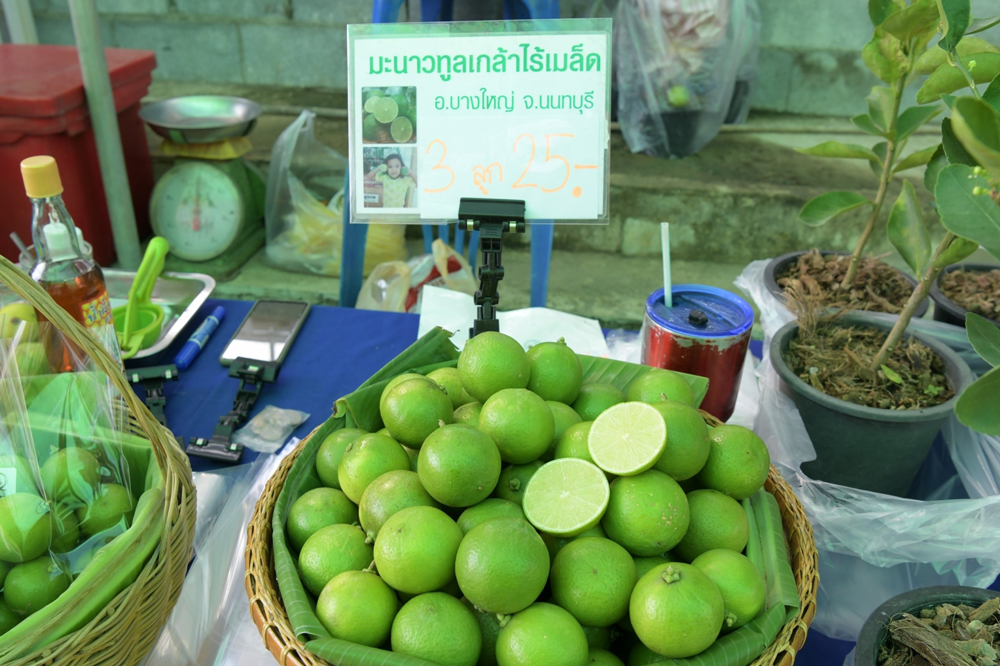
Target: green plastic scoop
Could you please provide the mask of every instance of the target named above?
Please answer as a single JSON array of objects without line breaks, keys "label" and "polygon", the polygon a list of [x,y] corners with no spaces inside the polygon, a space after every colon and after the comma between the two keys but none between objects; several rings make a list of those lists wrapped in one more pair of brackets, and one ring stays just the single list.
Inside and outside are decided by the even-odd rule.
[{"label": "green plastic scoop", "polygon": [[127,305],[113,308],[112,313],[122,359],[132,358],[138,352],[154,344],[159,338],[164,318],[164,313],[161,307],[151,302],[152,291],[163,268],[165,258],[169,250],[169,244],[164,238],[156,236],[149,242],[139,269],[129,290]]}]

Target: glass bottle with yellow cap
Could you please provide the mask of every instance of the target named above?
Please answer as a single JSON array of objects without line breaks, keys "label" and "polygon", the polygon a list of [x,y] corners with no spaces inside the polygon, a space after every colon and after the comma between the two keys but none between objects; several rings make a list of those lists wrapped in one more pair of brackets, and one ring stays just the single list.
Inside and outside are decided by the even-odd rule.
[{"label": "glass bottle with yellow cap", "polygon": [[[51,156],[34,156],[21,161],[21,169],[26,193],[32,201],[32,234],[37,260],[30,274],[52,297],[66,311],[85,327],[90,328],[113,324],[110,303],[103,274],[99,265],[82,252],[76,228],[61,196],[63,191],[57,164]],[[48,341],[50,359],[58,372],[74,370],[73,352],[59,341]]]}]

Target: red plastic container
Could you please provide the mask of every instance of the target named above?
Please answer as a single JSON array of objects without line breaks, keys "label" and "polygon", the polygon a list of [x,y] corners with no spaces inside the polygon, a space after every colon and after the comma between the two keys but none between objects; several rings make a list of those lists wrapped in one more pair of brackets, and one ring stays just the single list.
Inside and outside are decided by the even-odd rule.
[{"label": "red plastic container", "polygon": [[751,334],[753,311],[746,301],[727,291],[704,285],[677,285],[672,288],[673,303],[671,308],[665,308],[663,288],[653,292],[647,300],[642,336],[642,362],[646,365],[703,376],[709,379],[708,393],[699,407],[723,421],[727,420],[734,411],[741,376]]},{"label": "red plastic container", "polygon": [[[94,259],[105,267],[113,262],[115,255],[110,223],[96,147],[89,117],[76,48],[69,46],[0,44],[0,203],[0,253],[16,263],[20,253],[8,235],[15,230],[27,244],[31,243],[31,205],[24,193],[19,166],[22,159],[35,155],[50,155],[56,159],[64,188],[64,201],[71,216],[93,248]],[[153,184],[152,166],[144,126],[138,115],[141,100],[147,92],[156,63],[154,52],[122,49],[105,49],[132,197],[140,237],[150,234],[148,206]]]}]

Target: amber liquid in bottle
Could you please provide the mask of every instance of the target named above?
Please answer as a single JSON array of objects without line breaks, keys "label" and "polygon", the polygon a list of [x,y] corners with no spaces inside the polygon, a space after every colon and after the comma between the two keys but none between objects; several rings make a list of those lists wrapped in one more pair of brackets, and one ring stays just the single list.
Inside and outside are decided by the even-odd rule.
[{"label": "amber liquid in bottle", "polygon": [[[89,326],[84,311],[85,304],[95,304],[108,299],[106,287],[100,267],[95,264],[91,269],[70,281],[54,282],[39,281],[57,304],[84,326]],[[80,364],[85,361],[86,355],[78,346],[68,340],[52,327],[42,325],[48,330],[44,340],[51,366],[55,372],[69,372],[80,368]],[[40,316],[40,321],[44,321],[44,317]]]}]

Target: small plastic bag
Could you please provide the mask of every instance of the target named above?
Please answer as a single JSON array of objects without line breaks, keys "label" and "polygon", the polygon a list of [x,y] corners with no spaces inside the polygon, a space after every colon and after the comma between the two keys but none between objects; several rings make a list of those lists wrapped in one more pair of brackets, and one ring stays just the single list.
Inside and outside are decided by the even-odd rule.
[{"label": "small plastic bag", "polygon": [[421,294],[422,288],[427,285],[440,287],[473,295],[479,287],[467,260],[441,239],[436,239],[432,245],[432,254],[413,257],[405,265],[401,262],[391,262],[377,266],[362,287],[356,307],[360,309],[416,313],[420,312]]},{"label": "small plastic bag", "polygon": [[296,410],[279,408],[272,405],[266,405],[263,410],[247,422],[245,426],[235,431],[232,438],[235,443],[262,453],[272,453],[280,449],[294,430],[309,418],[310,414]]}]

